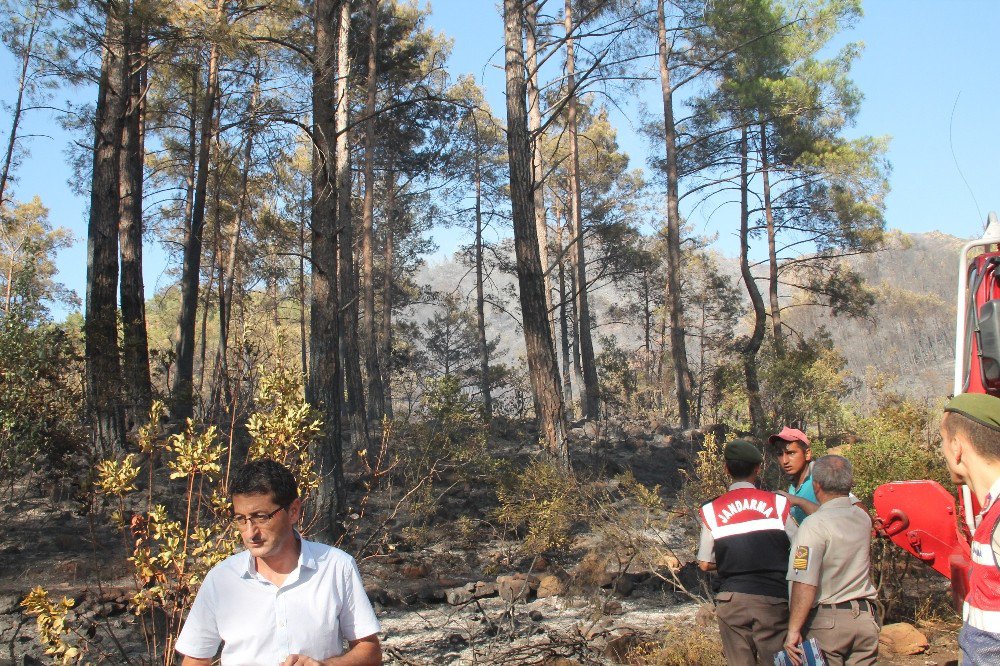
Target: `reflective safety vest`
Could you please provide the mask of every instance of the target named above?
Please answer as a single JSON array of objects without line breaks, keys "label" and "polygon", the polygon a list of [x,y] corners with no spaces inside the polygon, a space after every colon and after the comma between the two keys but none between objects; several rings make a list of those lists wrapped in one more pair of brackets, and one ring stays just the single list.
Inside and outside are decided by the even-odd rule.
[{"label": "reflective safety vest", "polygon": [[1000,523],[1000,501],[994,501],[984,514],[971,542],[972,564],[970,572],[969,591],[963,607],[963,619],[971,626],[984,631],[1000,634],[1000,569],[997,552],[1000,548],[1000,534],[997,530]]},{"label": "reflective safety vest", "polygon": [[785,524],[789,517],[790,506],[787,499],[772,492],[749,488],[739,488],[730,491],[703,506],[700,511],[701,519],[713,537],[717,570],[722,580],[720,590],[787,598],[787,585],[786,578],[790,541],[785,531]]}]

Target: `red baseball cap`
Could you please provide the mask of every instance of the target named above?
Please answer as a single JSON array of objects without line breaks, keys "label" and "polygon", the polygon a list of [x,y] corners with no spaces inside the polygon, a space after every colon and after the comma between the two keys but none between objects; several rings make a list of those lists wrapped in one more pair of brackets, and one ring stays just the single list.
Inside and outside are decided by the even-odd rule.
[{"label": "red baseball cap", "polygon": [[809,448],[810,444],[808,437],[800,430],[785,426],[779,433],[772,435],[768,438],[768,443],[773,445],[780,441],[790,442],[797,441]]}]

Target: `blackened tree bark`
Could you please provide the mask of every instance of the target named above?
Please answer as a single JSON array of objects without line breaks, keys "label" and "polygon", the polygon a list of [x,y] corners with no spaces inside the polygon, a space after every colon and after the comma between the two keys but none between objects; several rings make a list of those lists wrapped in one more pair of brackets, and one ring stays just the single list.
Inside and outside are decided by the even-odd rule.
[{"label": "blackened tree bark", "polygon": [[563,227],[560,221],[559,209],[557,207],[555,216],[557,252],[558,259],[559,321],[560,326],[563,392],[564,405],[571,405],[573,398],[572,379],[573,375],[571,358],[569,330],[568,296],[567,291],[563,238]]},{"label": "blackened tree bark", "polygon": [[361,261],[360,281],[362,302],[360,335],[365,363],[368,393],[367,398],[367,418],[370,424],[379,422],[386,411],[377,341],[375,312],[374,257],[374,238],[373,234],[375,187],[375,163],[377,84],[378,12],[379,0],[368,0],[370,27],[368,37],[368,51],[365,114],[367,118],[364,125],[364,195],[362,213],[362,229],[360,249]]},{"label": "blackened tree bark", "polygon": [[544,169],[541,146],[542,142],[541,129],[541,99],[538,82],[537,18],[539,7],[537,2],[528,2],[525,8],[525,42],[527,54],[527,83],[529,112],[528,125],[532,148],[532,169],[535,223],[539,244],[539,249],[543,270],[543,281],[545,290],[547,310],[551,313],[553,309],[549,279],[548,235],[544,189]]},{"label": "blackened tree bark", "polygon": [[527,127],[525,63],[522,38],[524,23],[521,0],[504,0],[505,58],[508,151],[515,248],[520,298],[529,372],[536,402],[540,407],[538,420],[548,453],[563,468],[570,470],[569,454],[565,430],[565,414],[561,397],[559,376],[544,295],[544,285],[533,207],[530,138]]},{"label": "blackened tree bark", "polygon": [[314,456],[318,464],[321,481],[315,508],[321,537],[328,540],[336,538],[341,530],[339,518],[346,504],[341,443],[341,413],[342,395],[340,379],[338,272],[338,244],[336,210],[336,164],[334,150],[337,129],[336,110],[338,103],[336,80],[336,62],[338,33],[349,28],[340,24],[340,5],[348,0],[317,0],[314,6],[314,47],[312,81],[313,144],[313,162],[311,208],[311,248],[309,369],[306,390],[306,399],[323,414],[325,435],[317,442]]},{"label": "blackened tree bark", "polygon": [[690,412],[691,390],[686,344],[680,274],[682,269],[679,202],[679,179],[677,157],[677,136],[673,110],[673,90],[670,77],[669,48],[667,40],[664,0],[657,0],[658,39],[658,59],[663,107],[665,145],[667,197],[667,229],[666,239],[667,279],[666,292],[670,326],[670,343],[675,379],[675,388],[681,425],[685,429],[690,426]]},{"label": "blackened tree bark", "polygon": [[[171,389],[172,413],[176,418],[188,418],[193,414],[194,396],[194,359],[196,318],[200,280],[202,245],[206,208],[211,148],[214,127],[213,118],[219,96],[218,86],[220,50],[218,43],[213,41],[209,50],[208,74],[202,113],[199,151],[192,212],[184,243],[181,281],[181,298],[175,337],[176,368]],[[224,14],[224,4],[222,0],[218,0],[216,6],[216,20],[222,22]]]},{"label": "blackened tree bark", "polygon": [[[492,418],[493,410],[489,372],[489,346],[486,332],[485,315],[485,303],[483,239],[481,150],[478,127],[478,122],[475,127],[476,140],[474,164],[475,208],[475,257],[477,332],[480,361],[480,388],[483,402],[484,414],[488,424]],[[472,117],[475,124],[475,113]]]},{"label": "blackened tree bark", "polygon": [[122,325],[125,413],[128,424],[145,424],[148,420],[152,399],[142,266],[143,258],[143,228],[144,106],[143,84],[147,66],[145,61],[147,48],[145,30],[133,0],[124,25],[125,69],[127,80],[127,96],[121,144],[120,201],[119,235],[121,264],[120,298],[122,314]]},{"label": "blackened tree bark", "polygon": [[754,324],[751,335],[742,346],[741,352],[744,369],[752,428],[758,436],[764,433],[764,415],[760,392],[757,357],[765,334],[766,312],[763,299],[751,270],[749,260],[749,205],[748,142],[746,126],[741,129],[740,152],[741,171],[740,176],[741,203],[740,218],[740,265],[742,277],[753,307],[754,315]]},{"label": "blackened tree bark", "polygon": [[125,450],[124,407],[121,392],[122,375],[117,330],[117,295],[119,273],[118,252],[120,201],[120,150],[127,92],[127,79],[121,4],[111,1],[107,6],[103,53],[96,111],[91,196],[88,233],[87,293],[85,315],[86,395],[89,416],[92,422],[94,447],[100,456],[114,456]]},{"label": "blackened tree bark", "polygon": [[781,351],[783,347],[783,338],[781,324],[781,317],[778,290],[778,267],[776,245],[776,231],[772,203],[770,180],[770,166],[768,152],[768,146],[767,127],[765,122],[761,122],[759,126],[760,138],[760,150],[762,185],[762,189],[765,217],[768,248],[768,263],[769,269],[768,292],[773,334],[776,350]]},{"label": "blackened tree bark", "polygon": [[397,184],[395,171],[390,164],[385,181],[386,195],[383,253],[383,261],[380,344],[382,365],[385,415],[389,418],[393,417],[392,394],[392,351],[393,337],[392,328],[393,288],[395,249],[395,235]]},{"label": "blackened tree bark", "polygon": [[300,205],[298,247],[298,273],[297,277],[299,316],[300,348],[300,369],[303,377],[308,377],[309,373],[308,368],[308,340],[307,311],[306,272],[305,266],[306,262],[306,219],[311,210],[308,198],[309,194],[307,189],[303,188],[300,198]]},{"label": "blackened tree bark", "polygon": [[358,338],[358,284],[354,258],[354,223],[351,200],[352,193],[351,138],[348,126],[350,61],[348,42],[351,7],[349,2],[343,2],[340,7],[337,53],[335,162],[336,166],[336,208],[340,258],[339,269],[341,328],[341,340],[347,392],[347,413],[350,429],[351,444],[357,452],[366,454],[369,465],[374,463],[370,442],[360,358],[361,349]]},{"label": "blackened tree bark", "polygon": [[584,418],[597,419],[600,415],[600,405],[599,384],[592,338],[586,265],[581,193],[579,173],[580,169],[577,124],[577,99],[575,77],[575,41],[573,35],[572,0],[566,0],[564,14],[566,53],[566,72],[568,96],[567,111],[567,125],[569,132],[570,154],[570,172],[569,176],[570,212],[575,232],[576,272],[580,351],[583,373],[582,409]]}]

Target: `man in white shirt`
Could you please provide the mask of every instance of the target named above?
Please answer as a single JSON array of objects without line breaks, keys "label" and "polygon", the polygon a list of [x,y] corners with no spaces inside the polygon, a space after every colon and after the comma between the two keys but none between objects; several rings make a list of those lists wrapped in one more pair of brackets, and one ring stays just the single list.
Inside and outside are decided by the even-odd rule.
[{"label": "man in white shirt", "polygon": [[182,666],[210,666],[222,643],[221,662],[223,666],[365,666],[382,664],[378,622],[366,594],[354,558],[339,549],[302,539],[294,527],[301,515],[301,502],[294,477],[288,469],[273,460],[258,460],[247,464],[230,482],[234,516],[246,549],[226,559],[209,572],[197,595],[174,649],[183,655]]}]

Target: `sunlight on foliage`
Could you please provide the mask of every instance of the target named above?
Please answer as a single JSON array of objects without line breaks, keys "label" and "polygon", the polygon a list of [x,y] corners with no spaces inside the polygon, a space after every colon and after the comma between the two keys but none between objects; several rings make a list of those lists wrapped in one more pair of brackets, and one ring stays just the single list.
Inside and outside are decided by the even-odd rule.
[{"label": "sunlight on foliage", "polygon": [[53,663],[66,665],[83,664],[83,650],[73,642],[73,633],[67,622],[67,615],[75,604],[74,600],[64,596],[61,601],[53,602],[48,593],[41,586],[35,586],[20,603],[26,615],[36,617],[36,629],[40,641],[45,647],[45,653],[52,656]]},{"label": "sunlight on foliage", "polygon": [[301,497],[305,501],[318,490],[320,480],[310,455],[310,448],[322,434],[322,422],[317,411],[304,401],[302,380],[299,375],[280,365],[278,369],[261,378],[257,394],[260,410],[248,419],[247,428],[252,440],[247,460],[266,458],[273,459],[289,467],[297,480]]},{"label": "sunlight on foliage", "polygon": [[[142,627],[148,648],[149,662],[173,663],[173,645],[199,586],[210,569],[236,551],[240,540],[230,521],[231,504],[224,492],[221,461],[227,453],[214,426],[205,428],[189,418],[183,431],[163,438],[161,423],[165,410],[163,403],[154,402],[148,423],[138,431],[138,445],[147,460],[143,461],[133,452],[118,460],[102,460],[95,465],[95,490],[111,503],[110,520],[123,531],[133,583],[131,610],[143,618]],[[252,457],[272,457],[291,466],[308,493],[319,485],[308,449],[320,432],[322,424],[302,398],[301,385],[295,375],[281,370],[262,378],[259,399],[263,410],[251,416]],[[66,664],[75,663],[83,648],[66,642],[65,618],[73,600],[51,603],[45,590],[37,587],[23,604],[27,613],[37,616],[38,636],[49,652]],[[183,487],[153,487],[153,470],[165,464],[171,480],[182,480]],[[148,487],[138,499],[138,481],[143,465],[149,470]],[[137,502],[145,510],[136,511]]]},{"label": "sunlight on foliage", "polygon": [[722,447],[713,434],[706,434],[701,450],[696,455],[693,471],[681,469],[681,473],[684,478],[684,482],[678,498],[678,506],[692,513],[696,512],[702,505],[724,493],[728,487],[729,481],[723,462]]},{"label": "sunlight on foliage", "polygon": [[97,489],[101,494],[109,496],[123,496],[132,491],[136,490],[135,481],[140,471],[136,463],[137,454],[128,454],[121,461],[105,460],[98,463],[96,469],[98,474],[97,483]]},{"label": "sunlight on foliage", "polygon": [[195,423],[192,419],[187,419],[187,426],[185,430],[168,438],[166,448],[171,457],[167,463],[171,470],[170,479],[186,478],[201,474],[211,479],[222,470],[218,461],[222,455],[222,446],[217,441],[217,429],[213,425],[199,433]]},{"label": "sunlight on foliage", "polygon": [[529,554],[536,554],[565,547],[569,541],[571,527],[581,511],[581,497],[576,481],[561,468],[547,461],[536,461],[497,490],[501,506],[497,511],[497,518],[509,528],[525,532],[522,549]]}]

